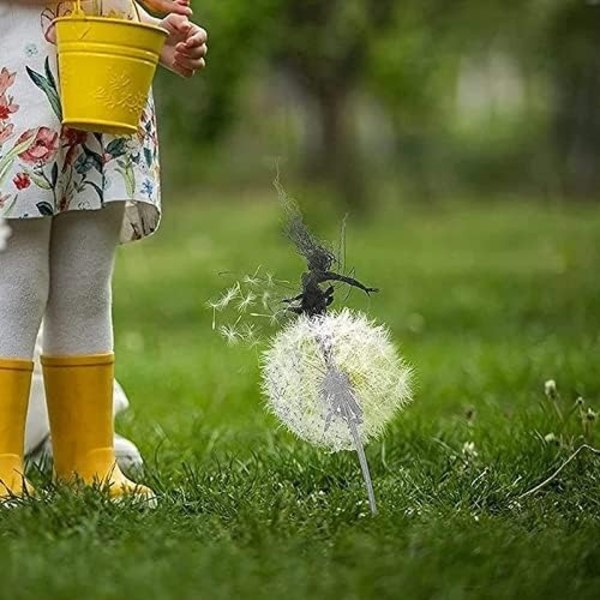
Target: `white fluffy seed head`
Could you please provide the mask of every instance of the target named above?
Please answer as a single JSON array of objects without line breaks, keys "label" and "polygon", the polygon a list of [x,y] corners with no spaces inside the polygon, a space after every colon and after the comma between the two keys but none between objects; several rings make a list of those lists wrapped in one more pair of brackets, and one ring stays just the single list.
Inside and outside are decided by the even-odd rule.
[{"label": "white fluffy seed head", "polygon": [[[271,346],[264,354],[263,371],[263,388],[270,410],[292,431],[305,440],[333,451],[354,449],[353,439],[346,419],[338,414],[332,414],[322,393],[327,387],[326,376],[332,359],[339,371],[347,376],[352,389],[352,394],[360,409],[361,415],[358,431],[363,444],[379,435],[394,415],[410,401],[411,370],[396,351],[387,329],[368,320],[363,314],[344,310],[313,318],[301,316],[288,324],[273,340]],[[329,349],[330,363],[327,358],[325,349]]]}]

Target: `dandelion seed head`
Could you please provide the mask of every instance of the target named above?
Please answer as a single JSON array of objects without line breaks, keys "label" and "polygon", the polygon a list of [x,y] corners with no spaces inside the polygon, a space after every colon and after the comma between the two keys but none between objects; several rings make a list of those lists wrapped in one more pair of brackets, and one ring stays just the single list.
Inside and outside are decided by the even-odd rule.
[{"label": "dandelion seed head", "polygon": [[368,320],[363,314],[345,310],[318,317],[301,316],[291,322],[273,339],[270,347],[263,356],[263,389],[269,409],[291,430],[304,440],[333,451],[354,449],[354,445],[347,418],[324,404],[324,390],[328,389],[327,377],[331,377],[330,364],[325,354],[329,356],[339,370],[339,380],[345,379],[350,383],[352,399],[356,401],[361,418],[355,420],[362,444],[378,436],[387,424],[410,400],[411,370],[396,351],[387,329]]}]

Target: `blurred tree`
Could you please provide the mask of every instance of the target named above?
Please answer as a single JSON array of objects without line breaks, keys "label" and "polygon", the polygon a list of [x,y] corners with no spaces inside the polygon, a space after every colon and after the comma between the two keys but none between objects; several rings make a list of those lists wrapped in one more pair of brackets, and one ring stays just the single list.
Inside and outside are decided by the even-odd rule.
[{"label": "blurred tree", "polygon": [[368,66],[369,49],[376,33],[386,27],[394,0],[302,0],[256,0],[252,4],[240,0],[207,0],[195,17],[209,29],[210,66],[202,78],[184,84],[165,77],[159,79],[161,103],[167,116],[164,133],[180,140],[192,138],[202,143],[211,143],[220,138],[235,122],[242,82],[254,72],[254,67],[268,61],[287,72],[314,109],[319,136],[318,147],[307,149],[306,171],[312,179],[322,179],[334,185],[345,204],[355,210],[361,210],[367,205],[358,140],[354,130],[356,118],[352,111],[352,95],[358,88]]},{"label": "blurred tree", "polygon": [[548,60],[547,65],[553,86],[553,94],[551,99],[554,141],[557,172],[561,174],[563,193],[572,196],[586,198],[596,197],[600,189],[600,5],[596,2],[567,1],[558,3],[554,8],[547,32],[545,49]]},{"label": "blurred tree", "polygon": [[448,172],[456,164],[447,156],[451,152],[450,131],[456,118],[456,94],[461,68],[466,58],[484,56],[492,50],[519,54],[523,52],[522,36],[532,8],[527,0],[489,0],[484,3],[477,0],[405,0],[395,3],[390,19],[391,25],[372,44],[367,83],[372,92],[385,106],[395,133],[401,171],[414,185],[418,198],[427,198],[440,193],[447,193],[449,180],[454,176]]},{"label": "blurred tree", "polygon": [[347,207],[359,212],[365,210],[367,203],[365,183],[359,141],[355,132],[356,118],[353,109],[352,97],[365,77],[371,46],[381,31],[387,29],[395,0],[310,0],[281,0],[280,12],[274,48],[274,61],[288,72],[313,105],[319,133],[317,147],[310,149],[304,165],[310,177],[324,180],[333,184]]}]

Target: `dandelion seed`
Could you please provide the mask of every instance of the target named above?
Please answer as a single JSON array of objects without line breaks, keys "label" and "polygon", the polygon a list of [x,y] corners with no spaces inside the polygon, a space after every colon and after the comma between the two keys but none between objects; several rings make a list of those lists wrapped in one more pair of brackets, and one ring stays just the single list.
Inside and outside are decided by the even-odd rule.
[{"label": "dandelion seed", "polygon": [[593,422],[597,420],[597,413],[590,407],[588,407],[585,417],[588,421]]},{"label": "dandelion seed", "polygon": [[219,328],[219,331],[226,340],[229,345],[233,345],[237,344],[241,337],[239,332],[234,326],[224,325]]},{"label": "dandelion seed", "polygon": [[241,292],[241,288],[239,282],[236,282],[232,287],[225,291],[225,292],[217,302],[216,310],[223,310],[228,307],[231,302],[239,296]]},{"label": "dandelion seed", "polygon": [[243,279],[243,282],[251,286],[256,287],[260,285],[261,283],[261,279],[258,275],[262,267],[263,266],[259,265],[255,272],[251,275],[245,275]]},{"label": "dandelion seed", "polygon": [[250,342],[254,341],[255,335],[255,326],[252,324],[245,323],[242,327],[240,331],[240,337],[243,341]]},{"label": "dandelion seed", "polygon": [[249,308],[254,305],[256,299],[256,295],[249,291],[245,298],[242,294],[240,301],[237,306],[237,310],[240,312],[245,312]]},{"label": "dandelion seed", "polygon": [[269,319],[270,325],[275,326],[279,324],[280,322],[280,318],[284,313],[285,315],[285,311],[278,311],[276,312],[271,314]]},{"label": "dandelion seed", "polygon": [[255,337],[249,341],[251,350],[252,349],[258,346],[261,342],[259,338],[257,337]]},{"label": "dandelion seed", "polygon": [[272,297],[272,296],[268,291],[264,291],[262,295],[261,301],[262,305],[265,310],[268,310],[270,306],[270,301]]},{"label": "dandelion seed", "polygon": [[559,443],[558,439],[554,433],[549,433],[544,436],[544,441],[548,444],[554,444],[554,445]]},{"label": "dandelion seed", "polygon": [[220,305],[218,301],[207,301],[206,306],[212,310],[212,330],[214,331],[216,328],[216,314],[217,310],[220,310]]}]

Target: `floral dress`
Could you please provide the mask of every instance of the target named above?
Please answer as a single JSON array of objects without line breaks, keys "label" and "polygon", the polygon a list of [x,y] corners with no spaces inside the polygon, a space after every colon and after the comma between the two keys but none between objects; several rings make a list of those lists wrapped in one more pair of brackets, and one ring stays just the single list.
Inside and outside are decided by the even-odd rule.
[{"label": "floral dress", "polygon": [[[61,110],[57,82],[58,74],[52,22],[55,18],[70,13],[73,2],[49,3],[47,7],[7,3],[0,1],[0,219],[15,219],[47,217],[73,210],[97,210],[112,202],[127,202],[121,236],[122,242],[140,239],[155,232],[160,220],[160,188],[158,146],[154,106],[152,96],[148,101],[136,135],[121,137],[85,132],[61,126]],[[86,13],[132,19],[135,15],[131,0],[91,0],[83,4]]]}]

